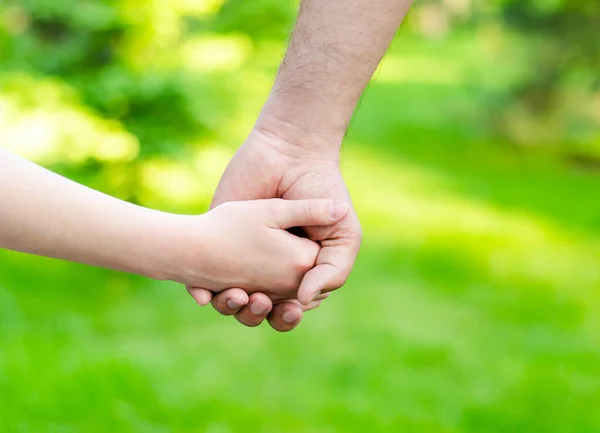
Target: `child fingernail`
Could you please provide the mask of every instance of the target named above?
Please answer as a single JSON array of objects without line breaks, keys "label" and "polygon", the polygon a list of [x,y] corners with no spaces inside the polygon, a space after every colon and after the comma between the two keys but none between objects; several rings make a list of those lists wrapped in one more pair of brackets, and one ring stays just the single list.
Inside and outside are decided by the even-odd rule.
[{"label": "child fingernail", "polygon": [[345,203],[341,201],[335,200],[330,206],[330,214],[333,219],[337,219],[343,216],[347,211],[347,207]]},{"label": "child fingernail", "polygon": [[283,319],[286,323],[291,324],[295,323],[297,321],[297,317],[296,316],[293,312],[289,311],[285,311],[287,312],[283,313]]},{"label": "child fingernail", "polygon": [[263,305],[257,304],[255,303],[250,306],[250,309],[253,314],[258,316],[263,315],[266,311],[268,307],[266,307]]},{"label": "child fingernail", "polygon": [[236,309],[242,306],[243,304],[244,303],[240,301],[235,299],[229,299],[227,302],[227,306],[231,309]]}]

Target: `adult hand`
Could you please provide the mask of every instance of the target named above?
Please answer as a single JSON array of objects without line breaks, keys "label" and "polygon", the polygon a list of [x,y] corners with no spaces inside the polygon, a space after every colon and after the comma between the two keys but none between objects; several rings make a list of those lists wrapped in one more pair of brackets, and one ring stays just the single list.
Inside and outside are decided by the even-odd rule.
[{"label": "adult hand", "polygon": [[319,152],[303,146],[295,140],[287,140],[269,130],[255,128],[228,165],[215,194],[212,207],[228,201],[280,198],[293,200],[315,198],[326,198],[346,201],[349,209],[348,215],[337,224],[326,227],[303,227],[304,232],[309,239],[320,242],[322,247],[317,258],[316,266],[305,275],[298,292],[298,300],[279,302],[275,306],[265,294],[255,293],[249,296],[241,289],[230,289],[213,297],[211,292],[201,288],[187,287],[190,293],[200,305],[205,305],[212,300],[213,306],[222,314],[235,316],[240,323],[249,326],[258,326],[267,316],[272,328],[282,332],[291,330],[299,324],[305,311],[317,307],[329,292],[343,286],[350,273],[360,246],[362,235],[360,225],[339,169],[339,153],[336,146],[329,146],[336,151]]}]

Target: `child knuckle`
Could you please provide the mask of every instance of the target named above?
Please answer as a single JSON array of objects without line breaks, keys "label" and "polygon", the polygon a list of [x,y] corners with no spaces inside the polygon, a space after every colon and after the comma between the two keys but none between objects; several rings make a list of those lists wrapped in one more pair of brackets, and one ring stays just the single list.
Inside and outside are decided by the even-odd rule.
[{"label": "child knuckle", "polygon": [[305,212],[310,222],[315,222],[319,221],[320,213],[320,208],[316,202],[310,201],[304,204],[305,208]]}]

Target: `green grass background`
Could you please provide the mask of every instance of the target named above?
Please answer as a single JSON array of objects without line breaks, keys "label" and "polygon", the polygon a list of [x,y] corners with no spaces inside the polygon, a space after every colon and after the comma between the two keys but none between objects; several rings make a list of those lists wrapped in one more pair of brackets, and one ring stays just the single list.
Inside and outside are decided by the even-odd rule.
[{"label": "green grass background", "polygon": [[[578,169],[551,152],[518,147],[488,138],[478,126],[477,98],[489,97],[468,78],[481,68],[470,39],[448,44],[419,42],[400,37],[362,100],[343,150],[343,170],[364,227],[364,244],[349,283],[305,319],[298,330],[280,335],[266,326],[249,330],[207,308],[199,309],[181,286],[76,265],[0,251],[0,431],[5,432],[356,432],[600,432],[600,426],[600,316],[600,178],[597,172]],[[164,209],[178,209],[168,192],[149,203]],[[220,150],[229,157],[235,147],[223,145]],[[271,72],[276,64],[277,55],[269,56]],[[177,161],[182,170],[191,168],[187,162]]]}]

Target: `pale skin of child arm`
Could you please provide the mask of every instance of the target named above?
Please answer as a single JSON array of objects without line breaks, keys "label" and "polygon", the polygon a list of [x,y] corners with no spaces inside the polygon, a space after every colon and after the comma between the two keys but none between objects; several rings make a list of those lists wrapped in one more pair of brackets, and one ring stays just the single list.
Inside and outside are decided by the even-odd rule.
[{"label": "pale skin of child arm", "polygon": [[285,229],[297,226],[334,224],[346,216],[347,208],[340,209],[340,203],[329,200],[260,200],[249,202],[227,203],[199,216],[172,214],[142,207],[114,198],[71,181],[22,158],[0,150],[0,248],[87,264],[142,275],[154,279],[201,285],[217,292],[237,286],[250,293],[260,291],[277,300],[295,294],[304,273],[313,267],[320,248],[317,243],[291,235]]}]

